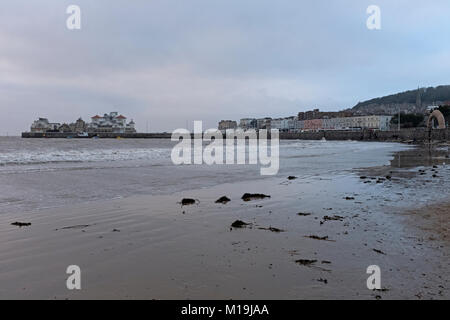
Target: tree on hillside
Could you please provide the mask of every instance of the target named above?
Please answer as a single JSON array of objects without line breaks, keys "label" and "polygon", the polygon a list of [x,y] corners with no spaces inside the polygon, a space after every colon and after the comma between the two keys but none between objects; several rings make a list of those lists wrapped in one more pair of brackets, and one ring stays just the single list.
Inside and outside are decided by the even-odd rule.
[{"label": "tree on hillside", "polygon": [[446,105],[444,106],[440,106],[438,109],[443,115],[446,121],[446,125],[448,128],[450,121],[450,105]]},{"label": "tree on hillside", "polygon": [[450,118],[450,105],[446,105],[444,106],[440,106],[438,109],[444,116],[446,119]]},{"label": "tree on hillside", "polygon": [[[360,102],[353,108],[361,107],[373,104],[385,105],[400,104],[407,103],[412,104],[416,103],[417,96],[418,90],[416,89],[395,94]],[[432,104],[436,102],[450,101],[450,84],[445,86],[431,87],[419,89],[422,104]]]},{"label": "tree on hillside", "polygon": [[[425,118],[423,114],[406,114],[402,113],[400,116],[400,120],[401,128],[411,128],[415,127],[424,126],[425,124]],[[391,124],[396,125],[398,125],[398,114],[397,114],[395,115],[394,115],[391,121]]]}]

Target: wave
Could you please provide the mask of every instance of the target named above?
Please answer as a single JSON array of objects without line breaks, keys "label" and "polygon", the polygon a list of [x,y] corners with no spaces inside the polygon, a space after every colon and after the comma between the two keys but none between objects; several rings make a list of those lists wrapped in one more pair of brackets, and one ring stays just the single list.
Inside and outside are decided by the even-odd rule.
[{"label": "wave", "polygon": [[96,162],[124,161],[135,160],[159,160],[170,156],[170,150],[161,148],[161,149],[156,148],[146,149],[138,148],[140,149],[108,149],[88,150],[84,149],[76,150],[59,150],[18,152],[0,153],[0,166],[19,165],[36,165],[56,163],[73,163]]}]

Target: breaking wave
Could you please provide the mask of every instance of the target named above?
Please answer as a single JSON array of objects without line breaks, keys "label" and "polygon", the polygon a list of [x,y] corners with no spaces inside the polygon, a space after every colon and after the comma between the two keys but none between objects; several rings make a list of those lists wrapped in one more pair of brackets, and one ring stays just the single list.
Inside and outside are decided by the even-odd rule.
[{"label": "breaking wave", "polygon": [[30,165],[37,164],[60,163],[72,163],[95,162],[123,161],[136,160],[161,160],[168,157],[170,158],[170,150],[165,148],[160,149],[156,148],[148,149],[139,148],[137,149],[116,149],[80,150],[64,150],[42,151],[31,151],[23,152],[23,151],[4,153],[0,153],[0,166],[17,165]]}]

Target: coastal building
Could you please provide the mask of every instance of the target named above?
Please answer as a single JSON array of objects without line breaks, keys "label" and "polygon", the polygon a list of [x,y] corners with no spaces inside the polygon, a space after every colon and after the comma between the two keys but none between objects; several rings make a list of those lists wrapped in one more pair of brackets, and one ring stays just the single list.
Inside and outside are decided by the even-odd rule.
[{"label": "coastal building", "polygon": [[369,116],[348,117],[336,118],[329,118],[319,119],[305,120],[301,120],[297,122],[298,127],[296,131],[309,130],[364,130],[364,129],[385,131],[390,129],[390,122],[393,116],[384,116],[373,115]]},{"label": "coastal building", "polygon": [[[375,115],[351,117],[337,117],[327,118],[331,114],[329,113],[323,118],[303,120],[298,117],[277,118],[273,119],[269,118],[252,119],[248,118],[242,119],[240,121],[239,127],[245,130],[252,128],[261,129],[277,129],[281,132],[289,132],[293,133],[307,131],[330,130],[378,130],[383,131],[390,130],[390,123],[393,116],[381,115]],[[338,114],[349,115],[345,111]]]},{"label": "coastal building", "polygon": [[240,119],[239,126],[241,129],[246,130],[252,129],[256,129],[257,125],[257,120],[254,118],[242,118],[244,119]]},{"label": "coastal building", "polygon": [[237,123],[236,121],[228,120],[221,120],[218,125],[218,129],[220,130],[235,129],[237,128]]},{"label": "coastal building", "polygon": [[349,117],[353,116],[353,113],[347,110],[343,111],[331,112],[323,112],[318,109],[313,109],[315,110],[303,112],[299,112],[297,116],[299,121],[300,120],[306,120],[323,119],[340,118],[345,117]]},{"label": "coastal building", "polygon": [[293,132],[299,132],[303,131],[305,126],[305,122],[304,120],[300,120],[297,118],[295,119],[294,120],[294,127]]},{"label": "coastal building", "polygon": [[[240,119],[238,127],[244,130],[253,129],[261,130],[262,129],[276,129],[282,132],[296,133],[306,131],[335,130],[376,130],[385,131],[390,130],[390,123],[393,116],[387,115],[378,115],[352,116],[352,113],[347,111],[331,112],[322,112],[317,109],[311,111],[301,112],[296,116],[281,118],[275,118],[273,119],[269,117],[256,119],[254,118],[246,118]],[[236,122],[231,120],[223,120],[219,122],[219,130],[234,129],[237,127]]]},{"label": "coastal building", "polygon": [[38,118],[38,120],[36,120],[32,123],[31,128],[31,132],[42,133],[48,132],[51,131],[58,131],[60,124],[58,123],[50,123],[47,118]]},{"label": "coastal building", "polygon": [[260,130],[261,129],[267,129],[269,130],[271,128],[271,124],[272,118],[268,117],[264,118],[261,118],[256,120],[256,128]]},{"label": "coastal building", "polygon": [[110,112],[112,113],[106,114],[102,117],[97,115],[91,118],[93,122],[87,123],[81,118],[74,122],[69,124],[65,123],[62,124],[58,123],[50,123],[47,118],[40,118],[32,123],[30,131],[34,133],[59,132],[70,133],[83,133],[87,132],[94,133],[108,132],[117,133],[134,133],[136,132],[134,120],[131,120],[128,124],[126,121],[126,117],[115,112]]},{"label": "coastal building", "polygon": [[87,124],[83,121],[81,117],[74,123],[69,124],[70,132],[78,133],[82,133],[87,131]]},{"label": "coastal building", "polygon": [[59,127],[59,131],[58,129],[59,132],[68,133],[72,132],[70,126],[68,124],[64,123]]},{"label": "coastal building", "polygon": [[343,118],[330,119],[334,129],[342,130],[355,129],[365,129],[385,131],[390,129],[390,123],[393,116],[379,115],[371,115],[369,116],[363,116]]},{"label": "coastal building", "polygon": [[433,105],[429,105],[431,106],[427,106],[426,111],[426,112],[430,113],[435,110],[439,108],[439,106]]},{"label": "coastal building", "polygon": [[284,118],[272,119],[270,123],[270,128],[273,129],[277,129],[281,132],[291,132],[295,130],[296,128],[296,124],[297,118],[295,117],[286,117],[288,118]]},{"label": "coastal building", "polygon": [[323,129],[326,130],[335,130],[339,128],[338,121],[339,118],[326,118],[328,119],[323,119]]},{"label": "coastal building", "polygon": [[126,132],[132,133],[136,132],[135,128],[135,124],[132,119],[128,124],[126,121],[126,117],[117,113],[119,112],[111,112],[108,114],[105,113],[103,116],[96,115],[91,118],[91,123],[87,127],[87,131],[90,132],[101,133],[101,132],[124,133],[128,133]]},{"label": "coastal building", "polygon": [[276,129],[280,131],[284,131],[287,130],[287,124],[285,120],[286,119],[280,118],[276,119],[272,119],[271,122],[271,129]]},{"label": "coastal building", "polygon": [[323,129],[323,120],[321,119],[313,119],[309,120],[305,120],[304,123],[304,130],[319,130]]},{"label": "coastal building", "polygon": [[378,116],[369,116],[363,117],[364,119],[362,120],[363,124],[363,128],[373,129],[378,130],[385,131],[390,129],[390,123],[392,119],[392,116],[380,115]]}]

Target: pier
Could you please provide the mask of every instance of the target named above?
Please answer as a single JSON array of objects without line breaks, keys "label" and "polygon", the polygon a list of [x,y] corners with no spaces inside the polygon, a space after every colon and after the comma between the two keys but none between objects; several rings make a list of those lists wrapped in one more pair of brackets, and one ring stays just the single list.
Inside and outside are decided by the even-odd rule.
[{"label": "pier", "polygon": [[[433,129],[419,128],[417,129],[403,129],[399,131],[375,131],[371,130],[353,131],[313,131],[294,133],[288,133],[280,132],[280,139],[283,140],[342,140],[371,141],[405,141],[416,142],[439,141],[450,141],[450,129]],[[172,134],[167,132],[159,133],[89,133],[85,136],[80,136],[76,133],[64,132],[48,132],[44,133],[34,132],[22,132],[22,138],[63,138],[86,139],[92,138],[111,139],[170,139]]]}]

